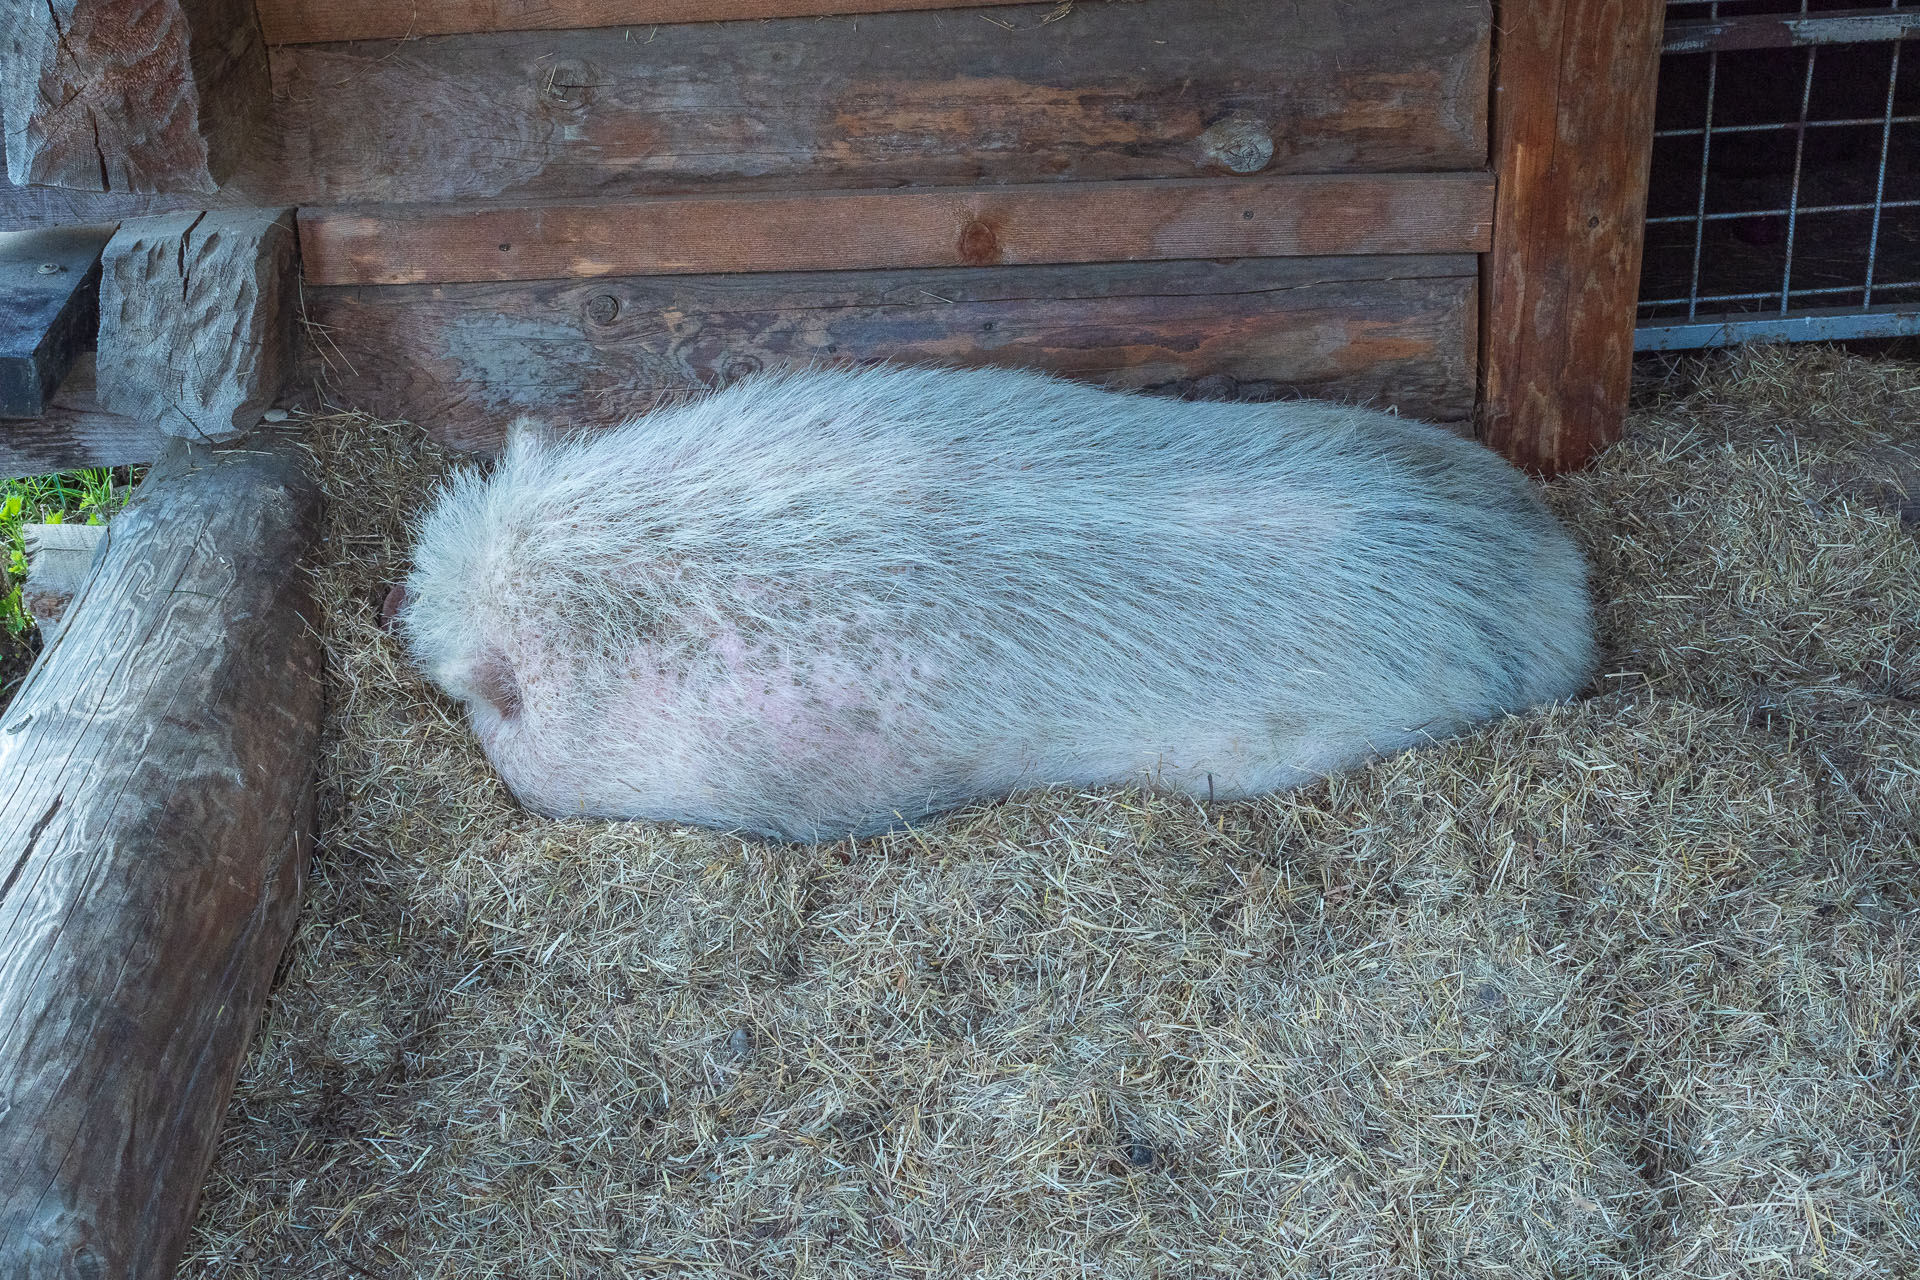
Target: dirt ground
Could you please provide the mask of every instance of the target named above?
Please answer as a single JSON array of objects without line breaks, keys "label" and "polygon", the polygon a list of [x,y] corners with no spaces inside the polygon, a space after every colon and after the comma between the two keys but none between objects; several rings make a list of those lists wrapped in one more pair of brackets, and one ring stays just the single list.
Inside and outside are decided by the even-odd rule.
[{"label": "dirt ground", "polygon": [[886,839],[811,850],[644,823],[546,822],[515,811],[451,709],[413,678],[376,622],[380,596],[405,563],[400,511],[446,464],[409,429],[344,418],[314,423],[334,500],[321,578],[331,670],[322,834],[299,931],[234,1100],[183,1276],[1267,1277],[1888,1277],[1920,1275],[1920,539],[1920,365],[1804,349],[1719,355],[1647,373],[1627,440],[1550,495],[1592,556],[1608,660],[1589,696],[1293,794],[1214,808],[1127,792],[1025,794]]}]

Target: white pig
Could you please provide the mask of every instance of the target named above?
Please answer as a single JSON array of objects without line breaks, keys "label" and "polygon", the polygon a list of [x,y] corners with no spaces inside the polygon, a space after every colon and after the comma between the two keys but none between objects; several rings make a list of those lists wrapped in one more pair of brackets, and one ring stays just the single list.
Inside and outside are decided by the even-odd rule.
[{"label": "white pig", "polygon": [[1429,425],[1330,402],[1192,403],[1109,392],[1028,372],[884,368],[762,375],[600,433],[564,439],[520,428],[493,469],[458,474],[422,519],[397,623],[416,664],[468,709],[486,755],[521,803],[544,814],[659,818],[810,841],[877,832],[971,800],[1041,785],[1143,784],[1221,800],[1273,791],[1580,690],[1596,662],[1584,560],[1529,481],[1484,447]]}]

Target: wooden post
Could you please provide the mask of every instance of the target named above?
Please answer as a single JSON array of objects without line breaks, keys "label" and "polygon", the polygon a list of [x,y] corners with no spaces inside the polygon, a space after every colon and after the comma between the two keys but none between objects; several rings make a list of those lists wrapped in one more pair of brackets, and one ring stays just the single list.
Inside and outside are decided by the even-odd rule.
[{"label": "wooden post", "polygon": [[1498,181],[1491,248],[1483,263],[1482,439],[1512,460],[1545,475],[1575,469],[1619,435],[1628,399],[1654,103],[1664,7],[1658,0],[1508,0],[1497,5],[1494,96],[1491,114],[1492,162]]},{"label": "wooden post", "polygon": [[236,166],[250,134],[267,109],[271,93],[266,49],[252,0],[35,0],[10,7],[9,26],[0,49],[0,105],[10,181],[109,192],[213,191]]},{"label": "wooden post", "polygon": [[299,562],[315,538],[321,502],[303,452],[290,441],[217,453],[177,444],[114,523],[93,572],[0,723],[0,1275],[27,1280],[49,1277],[170,1277],[185,1240],[238,1068],[292,926],[310,849],[321,663],[312,599]]},{"label": "wooden post", "polygon": [[213,444],[237,438],[256,427],[281,388],[289,366],[296,278],[296,248],[291,209],[175,213],[129,221],[110,239],[103,254],[97,396],[106,411],[155,424],[169,434]]}]

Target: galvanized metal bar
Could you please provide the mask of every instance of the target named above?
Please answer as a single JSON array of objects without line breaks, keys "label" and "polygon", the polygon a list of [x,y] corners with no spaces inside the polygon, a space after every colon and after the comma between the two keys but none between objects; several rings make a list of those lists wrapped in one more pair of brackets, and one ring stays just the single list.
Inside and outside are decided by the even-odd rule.
[{"label": "galvanized metal bar", "polygon": [[[1709,55],[1708,76],[1701,143],[1700,175],[1695,220],[1695,231],[1691,262],[1688,307],[1688,318],[1696,315],[1706,218],[1706,208],[1712,139],[1713,135],[1712,123],[1717,85],[1718,53],[1713,51]],[[1718,17],[1719,7],[1717,0],[1709,10],[1710,17]]]},{"label": "galvanized metal bar", "polygon": [[[1882,200],[1877,204],[1871,201],[1840,204],[1800,206],[1797,212],[1802,216],[1816,214],[1872,211],[1876,208],[1887,209],[1920,207],[1920,198],[1901,200]],[[1793,211],[1787,208],[1724,211],[1705,214],[1706,221],[1717,221],[1763,217],[1786,216]],[[1663,215],[1647,219],[1648,225],[1666,224],[1695,221],[1695,214]]]},{"label": "galvanized metal bar", "polygon": [[1901,46],[1894,44],[1891,53],[1885,112],[1878,166],[1862,303],[1866,307],[1871,307],[1880,234],[1885,206],[1884,196],[1893,118],[1894,101],[1898,78]]},{"label": "galvanized metal bar", "polygon": [[1806,49],[1806,69],[1795,141],[1794,162],[1787,220],[1787,227],[1780,299],[1780,312],[1785,314],[1789,306],[1798,217],[1799,196],[1802,180],[1806,129],[1818,51],[1817,46]]},{"label": "galvanized metal bar", "polygon": [[1733,345],[1750,342],[1834,341],[1920,335],[1920,305],[1903,304],[1864,311],[1846,308],[1784,316],[1745,316],[1707,317],[1669,324],[1641,325],[1635,332],[1635,351],[1669,351]]},{"label": "galvanized metal bar", "polygon": [[[1798,123],[1789,121],[1714,127],[1711,131],[1714,136],[1795,129]],[[1881,125],[1887,121],[1883,117],[1824,120],[1808,120],[1807,128],[1860,127]],[[1703,130],[1696,127],[1656,130],[1653,137],[1660,138],[1701,136]],[[1891,123],[1898,124],[1920,122],[1920,115],[1893,116]]]},{"label": "galvanized metal bar", "polygon": [[1664,28],[1663,54],[1675,54],[1803,47],[1827,44],[1852,44],[1897,41],[1920,35],[1920,11],[1857,9],[1808,14],[1804,7],[1799,15],[1750,15],[1669,21]]},{"label": "galvanized metal bar", "polygon": [[[1779,294],[1776,289],[1754,292],[1709,294],[1696,296],[1648,299],[1638,302],[1637,306],[1642,309],[1684,305],[1693,302],[1701,303],[1754,301],[1777,298]],[[1791,298],[1803,298],[1836,294],[1860,293],[1860,286],[1844,285],[1792,289]],[[1879,285],[1883,291],[1915,288],[1920,290],[1920,280]]]}]

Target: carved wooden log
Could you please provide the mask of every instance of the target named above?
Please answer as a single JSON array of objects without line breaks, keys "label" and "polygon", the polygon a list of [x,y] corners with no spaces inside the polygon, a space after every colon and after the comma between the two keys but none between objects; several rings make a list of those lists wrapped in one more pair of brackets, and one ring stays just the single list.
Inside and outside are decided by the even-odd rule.
[{"label": "carved wooden log", "polygon": [[296,252],[291,209],[166,214],[124,224],[109,243],[103,257],[97,394],[103,409],[135,419],[152,421],[169,434],[207,442],[231,441],[255,427],[280,390],[290,363]]},{"label": "carved wooden log", "polygon": [[170,1277],[188,1229],[239,1065],[293,922],[310,847],[321,659],[308,583],[297,564],[316,535],[320,499],[301,450],[287,442],[219,453],[176,444],[117,520],[93,573],[0,723],[0,1276],[17,1277]]},{"label": "carved wooden log", "polygon": [[251,0],[40,0],[14,6],[0,57],[0,118],[4,118],[9,175],[13,184],[40,184],[102,192],[212,191],[238,163],[250,132],[265,115],[270,96],[266,49]]}]

